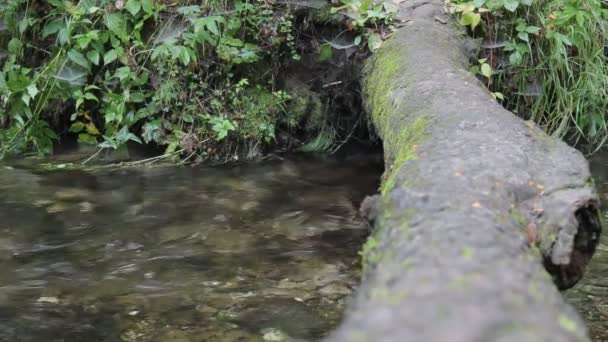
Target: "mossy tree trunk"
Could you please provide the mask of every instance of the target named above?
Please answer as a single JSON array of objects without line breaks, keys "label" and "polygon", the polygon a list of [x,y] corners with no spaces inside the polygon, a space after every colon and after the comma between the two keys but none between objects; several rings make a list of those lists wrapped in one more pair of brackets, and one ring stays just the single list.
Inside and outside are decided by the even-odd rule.
[{"label": "mossy tree trunk", "polygon": [[337,341],[568,341],[587,339],[587,331],[580,317],[563,299],[558,288],[568,288],[580,279],[599,239],[598,199],[591,180],[587,162],[581,154],[557,139],[549,137],[539,128],[503,109],[468,70],[467,59],[462,51],[463,39],[450,24],[445,25],[437,17],[445,17],[442,0],[405,2],[400,14],[408,24],[390,38],[368,63],[363,81],[367,105],[384,144],[386,168],[381,194],[363,203],[375,229],[364,248],[364,275],[361,286],[344,322],[328,340]]}]

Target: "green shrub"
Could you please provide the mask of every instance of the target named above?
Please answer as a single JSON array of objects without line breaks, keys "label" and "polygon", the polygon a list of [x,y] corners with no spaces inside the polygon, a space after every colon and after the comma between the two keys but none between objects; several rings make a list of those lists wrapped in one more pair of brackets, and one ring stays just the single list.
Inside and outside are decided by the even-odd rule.
[{"label": "green shrub", "polygon": [[488,84],[491,89],[505,94],[505,106],[526,118],[531,118],[553,135],[571,139],[576,142],[581,140],[598,148],[605,144],[608,134],[606,122],[606,110],[608,106],[608,67],[604,50],[607,43],[607,11],[599,0],[554,0],[544,1],[522,0],[476,0],[451,2],[451,11],[459,14],[460,23],[468,27],[474,35],[483,36],[482,54],[493,71]]}]

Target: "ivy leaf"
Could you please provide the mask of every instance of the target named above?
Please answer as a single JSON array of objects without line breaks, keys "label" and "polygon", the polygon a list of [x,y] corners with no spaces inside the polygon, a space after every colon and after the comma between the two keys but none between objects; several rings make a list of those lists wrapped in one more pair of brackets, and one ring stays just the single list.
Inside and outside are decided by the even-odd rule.
[{"label": "ivy leaf", "polygon": [[95,65],[99,65],[100,59],[100,55],[98,51],[97,50],[88,51],[86,55],[88,60]]},{"label": "ivy leaf", "polygon": [[161,122],[158,120],[154,120],[152,121],[147,123],[143,126],[142,131],[142,136],[145,142],[148,143],[152,141],[156,141],[156,142],[160,141],[162,131],[161,130]]},{"label": "ivy leaf", "polygon": [[130,15],[136,16],[139,12],[141,9],[141,4],[139,0],[128,0],[125,6],[125,8],[132,14]]},{"label": "ivy leaf", "polygon": [[519,2],[518,0],[505,0],[504,4],[504,8],[511,12],[516,12],[514,11],[518,8]]},{"label": "ivy leaf", "polygon": [[87,69],[88,69],[90,68],[90,64],[83,54],[76,50],[72,49],[73,50],[68,51],[68,58],[75,63]]}]

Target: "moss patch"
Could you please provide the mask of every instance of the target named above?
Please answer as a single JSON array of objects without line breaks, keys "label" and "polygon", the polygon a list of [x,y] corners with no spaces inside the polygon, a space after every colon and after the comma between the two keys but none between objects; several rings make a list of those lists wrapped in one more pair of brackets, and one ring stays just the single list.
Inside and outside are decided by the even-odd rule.
[{"label": "moss patch", "polygon": [[388,136],[384,138],[385,142],[385,152],[394,155],[394,159],[388,171],[388,176],[382,186],[381,191],[384,196],[393,189],[396,184],[396,181],[401,169],[406,162],[416,158],[416,148],[422,141],[425,135],[426,130],[428,126],[428,120],[424,117],[418,117],[414,122],[408,125],[404,125],[401,131],[395,133],[396,137]]},{"label": "moss patch", "polygon": [[369,106],[372,110],[372,118],[381,136],[383,136],[386,131],[388,123],[387,115],[395,108],[391,105],[390,97],[394,90],[394,86],[400,71],[405,67],[405,62],[402,60],[401,53],[398,48],[394,48],[388,41],[375,55],[371,63],[367,64],[364,72],[368,74],[364,86],[367,99]]}]

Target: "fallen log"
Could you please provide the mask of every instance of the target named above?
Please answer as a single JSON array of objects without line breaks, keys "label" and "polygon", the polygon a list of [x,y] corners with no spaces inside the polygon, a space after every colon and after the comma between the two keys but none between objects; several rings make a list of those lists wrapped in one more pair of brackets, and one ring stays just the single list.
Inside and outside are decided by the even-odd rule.
[{"label": "fallen log", "polygon": [[447,19],[440,0],[412,0],[402,4],[400,15],[406,25],[393,35],[366,65],[362,82],[369,112],[383,141],[386,169],[380,194],[366,200],[361,207],[373,224],[374,229],[363,250],[364,273],[361,285],[343,323],[327,340],[336,341],[569,341],[587,339],[587,330],[579,315],[564,301],[559,291],[575,284],[581,277],[599,239],[598,200],[586,161],[580,153],[557,139],[548,136],[532,123],[522,120],[500,106],[469,71],[463,45],[465,39]]}]

